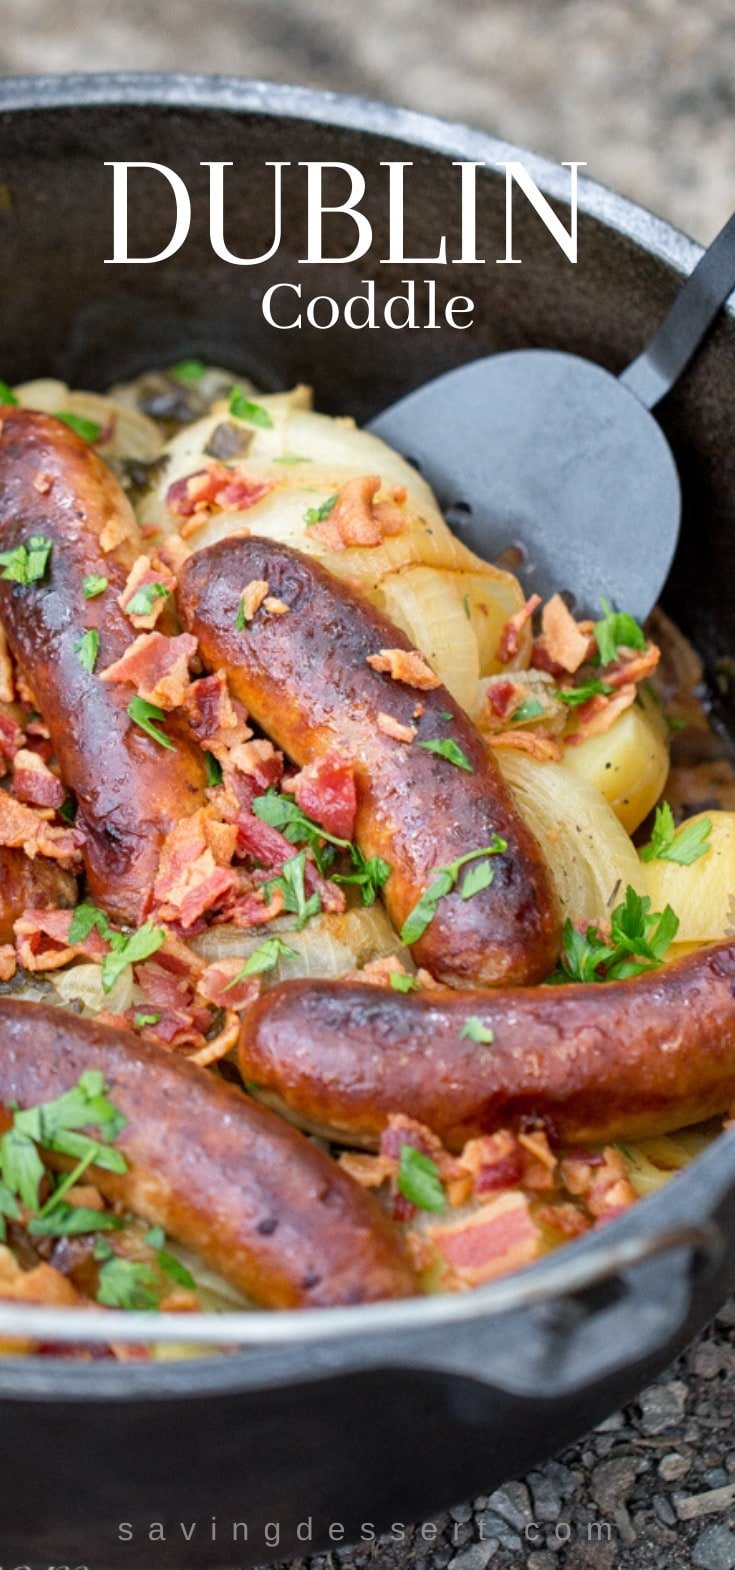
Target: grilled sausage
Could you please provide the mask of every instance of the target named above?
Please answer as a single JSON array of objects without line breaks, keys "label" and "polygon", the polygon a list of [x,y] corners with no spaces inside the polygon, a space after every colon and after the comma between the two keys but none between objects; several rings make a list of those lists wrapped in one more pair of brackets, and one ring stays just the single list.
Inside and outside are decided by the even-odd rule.
[{"label": "grilled sausage", "polygon": [[[437,976],[456,985],[508,983],[539,980],[553,968],[560,941],[560,922],[550,878],[535,840],[522,821],[494,760],[470,720],[442,687],[422,692],[371,669],[366,658],[385,648],[411,649],[410,643],[381,613],[308,557],[260,537],[223,540],[189,559],[179,580],[179,605],[184,624],[197,636],[203,661],[214,669],[225,668],[232,690],[273,740],[301,766],[336,748],[353,761],[358,797],[356,840],[366,857],[381,856],[393,869],[384,890],[388,911],[399,930],[440,869],[492,843],[496,834],[508,843],[506,852],[490,858],[493,882],[471,898],[461,898],[462,877],[455,890],[440,899],[424,933],[414,947],[415,958]],[[241,632],[235,624],[243,587],[253,580],[267,580],[272,595],[289,605],[288,615],[271,616],[263,608]],[[419,742],[449,737],[461,747],[472,769],[471,773],[420,747]],[[380,711],[417,730],[416,740],[409,746],[378,729]],[[424,712],[415,717],[419,698]]]},{"label": "grilled sausage", "polygon": [[[88,444],[57,419],[22,408],[1,408],[0,413],[0,549],[11,550],[39,534],[53,544],[44,580],[26,585],[0,578],[0,616],[18,665],[47,724],[64,783],[78,797],[80,826],[86,830],[85,862],[90,894],[112,917],[136,924],[147,911],[162,839],[171,827],[204,802],[203,762],[197,751],[171,721],[166,730],[176,744],[176,752],[162,748],[127,717],[131,688],[105,683],[84,668],[74,647],[86,629],[95,629],[100,635],[99,671],[119,658],[136,634],[117,603],[133,561],[144,550],[131,507],[110,470]],[[94,573],[109,579],[109,588],[94,598],[84,599],[83,580]]]},{"label": "grilled sausage", "polygon": [[[351,1143],[376,1144],[391,1112],[406,1112],[431,1128],[450,1148],[460,1149],[466,1139],[539,1116],[558,1141],[592,1141],[644,1137],[678,1128],[723,1112],[735,1101],[735,943],[729,941],[689,955],[652,972],[620,982],[499,990],[491,994],[414,993],[406,995],[355,982],[289,981],[268,990],[244,1017],[240,1048],[241,1073],[282,1099],[293,1116]],[[463,1032],[473,1016],[494,1037],[482,1044]]]},{"label": "grilled sausage", "polygon": [[77,882],[73,874],[60,867],[58,862],[39,856],[32,860],[21,849],[0,846],[0,945],[14,942],[14,923],[26,909],[55,909],[72,907],[76,903]]},{"label": "grilled sausage", "polygon": [[100,1191],[194,1250],[239,1289],[262,1304],[277,1308],[347,1304],[411,1295],[415,1284],[396,1229],[373,1197],[362,1191],[327,1155],[269,1111],[206,1071],[128,1033],[44,1006],[0,998],[0,1105],[28,1107],[55,1098],[76,1084],[84,1069],[101,1070],[112,1102],[129,1120],[115,1143],[129,1163],[123,1177],[95,1167],[90,1172]]}]

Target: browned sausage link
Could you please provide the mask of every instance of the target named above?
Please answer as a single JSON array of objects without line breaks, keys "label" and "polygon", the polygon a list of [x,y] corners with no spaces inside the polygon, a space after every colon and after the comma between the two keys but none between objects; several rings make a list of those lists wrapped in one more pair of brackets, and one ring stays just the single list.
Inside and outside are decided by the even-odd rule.
[{"label": "browned sausage link", "polygon": [[[424,693],[373,670],[365,661],[383,648],[410,649],[409,641],[378,611],[309,558],[263,538],[223,540],[187,561],[180,583],[179,602],[184,623],[198,637],[203,660],[214,669],[225,667],[232,689],[266,731],[300,766],[337,748],[353,760],[358,793],[356,840],[367,857],[380,856],[393,867],[385,891],[388,911],[399,930],[439,868],[492,843],[495,833],[507,841],[507,852],[492,858],[493,885],[464,900],[458,890],[441,899],[423,937],[414,946],[415,957],[438,977],[458,985],[538,980],[553,968],[560,940],[560,925],[550,879],[537,844],[519,816],[510,793],[477,730],[443,687]],[[290,606],[288,615],[270,616],[262,609],[242,632],[235,625],[242,589],[253,579],[267,580],[272,594]],[[418,746],[420,741],[450,736],[463,750],[474,772],[465,772]],[[418,731],[410,747],[382,733],[377,724],[381,710]],[[419,698],[424,712],[415,718]]]},{"label": "browned sausage link", "polygon": [[57,862],[39,856],[32,860],[21,849],[0,846],[0,943],[5,944],[14,942],[14,923],[26,909],[68,908],[76,904],[77,882],[73,874],[61,868]]},{"label": "browned sausage link", "polygon": [[410,1295],[415,1286],[396,1228],[378,1205],[310,1141],[243,1094],[206,1071],[124,1032],[44,1006],[6,998],[0,1000],[0,1105],[35,1106],[71,1088],[86,1068],[102,1071],[111,1101],[129,1119],[116,1143],[130,1166],[124,1177],[93,1167],[92,1176],[100,1191],[191,1248],[243,1292],[269,1307],[321,1306],[356,1303]]},{"label": "browned sausage link", "polygon": [[[0,549],[9,550],[41,534],[54,546],[43,581],[25,586],[0,579],[0,615],[17,662],[47,723],[64,782],[78,796],[80,825],[88,832],[85,861],[91,895],[115,918],[136,923],[146,911],[162,838],[174,824],[204,802],[201,757],[171,721],[166,729],[177,744],[176,752],[165,750],[140,730],[126,714],[133,688],[103,682],[84,668],[74,647],[85,630],[96,629],[101,637],[97,672],[116,661],[136,635],[117,603],[131,564],[144,549],[130,505],[110,470],[88,444],[55,418],[20,408],[2,409],[0,433]],[[84,599],[83,582],[92,573],[108,578],[110,588],[92,599]],[[112,549],[104,550],[104,543],[120,538]]]},{"label": "browned sausage link", "polygon": [[[429,1126],[454,1150],[469,1138],[539,1116],[559,1141],[591,1141],[643,1137],[679,1128],[725,1111],[735,1101],[735,943],[729,942],[692,954],[651,973],[620,982],[501,990],[489,993],[403,995],[358,983],[286,981],[265,993],[244,1018],[240,1052],[241,1073],[279,1096],[299,1119],[332,1131],[349,1142],[375,1144],[391,1113],[404,1112]],[[485,1045],[462,1034],[466,1020],[475,1016],[494,1038]]]}]

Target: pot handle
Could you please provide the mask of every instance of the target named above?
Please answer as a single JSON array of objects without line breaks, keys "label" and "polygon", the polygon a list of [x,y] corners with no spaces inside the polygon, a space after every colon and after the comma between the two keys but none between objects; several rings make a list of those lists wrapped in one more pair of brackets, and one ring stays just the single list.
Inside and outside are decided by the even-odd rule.
[{"label": "pot handle", "polygon": [[[607,1380],[675,1344],[689,1322],[696,1290],[715,1271],[724,1254],[724,1237],[716,1221],[686,1222],[650,1234],[634,1235],[579,1256],[554,1295],[543,1289],[543,1276],[539,1276],[538,1291],[529,1293],[530,1279],[526,1284],[526,1311],[507,1315],[507,1338],[500,1358],[494,1316],[458,1335],[453,1345],[428,1358],[417,1355],[416,1361],[425,1367],[463,1375],[480,1387],[554,1399]],[[658,1259],[679,1255],[678,1269],[672,1257],[663,1283],[651,1280]],[[484,1367],[483,1344],[487,1328],[487,1360]]]}]

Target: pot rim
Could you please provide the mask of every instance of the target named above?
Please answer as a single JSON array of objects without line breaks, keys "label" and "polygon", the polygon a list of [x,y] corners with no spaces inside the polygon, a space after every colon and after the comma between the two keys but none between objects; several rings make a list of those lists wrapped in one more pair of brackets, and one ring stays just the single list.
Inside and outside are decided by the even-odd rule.
[{"label": "pot rim", "polygon": [[[735,1131],[721,1135],[677,1180],[674,1206],[669,1186],[606,1227],[520,1271],[468,1293],[342,1308],[228,1313],[225,1320],[232,1331],[237,1320],[241,1352],[187,1363],[99,1365],[62,1362],[39,1357],[0,1360],[0,1396],[48,1398],[52,1390],[61,1399],[134,1398],[143,1394],[204,1394],[240,1388],[253,1351],[335,1346],[334,1372],[361,1362],[354,1343],[370,1337],[374,1363],[382,1341],[390,1362],[397,1361],[390,1337],[459,1326],[544,1302],[631,1267],[665,1247],[688,1246],[671,1231],[681,1216],[685,1193],[690,1196],[691,1232],[735,1178]],[[0,82],[0,114],[6,124],[17,113],[63,109],[145,107],[195,113],[212,110],[284,120],[305,121],[395,140],[415,149],[493,166],[519,158],[545,196],[568,205],[568,177],[565,169],[534,153],[458,122],[356,96],[256,79],[182,73],[124,72],[4,77]],[[673,225],[583,174],[578,181],[578,213],[616,232],[681,276],[689,275],[704,249]],[[132,1315],[104,1314],[105,1338],[124,1339],[133,1329],[137,1340],[172,1339],[171,1314]],[[53,1339],[82,1339],[91,1328],[89,1311],[41,1309],[48,1336],[49,1314],[54,1321]],[[224,1316],[186,1315],[176,1339],[187,1340],[198,1321],[198,1339],[212,1339]],[[29,1310],[0,1304],[0,1336],[29,1330]],[[725,310],[735,316],[735,292]]]}]

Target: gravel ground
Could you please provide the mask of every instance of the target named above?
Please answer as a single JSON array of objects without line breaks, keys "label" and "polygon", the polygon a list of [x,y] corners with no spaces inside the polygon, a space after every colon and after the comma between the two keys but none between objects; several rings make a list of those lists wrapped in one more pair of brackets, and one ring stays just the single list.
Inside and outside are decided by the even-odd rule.
[{"label": "gravel ground", "polygon": [[[123,8],[114,0],[0,0],[0,73],[108,69],[179,69],[261,76],[364,94],[463,119],[560,159],[586,158],[589,172],[676,222],[703,242],[711,238],[734,206],[735,7],[726,0],[503,0],[503,5],[476,0],[373,0],[368,14],[362,0],[210,0],[204,14],[199,0],[128,0]],[[437,1539],[429,1546],[417,1527],[411,1542],[299,1561],[300,1570],[486,1570],[685,1570],[735,1570],[735,1305],[730,1306],[685,1357],[633,1405],[531,1476],[437,1518]],[[534,1541],[523,1535],[530,1520],[545,1523]]]}]

